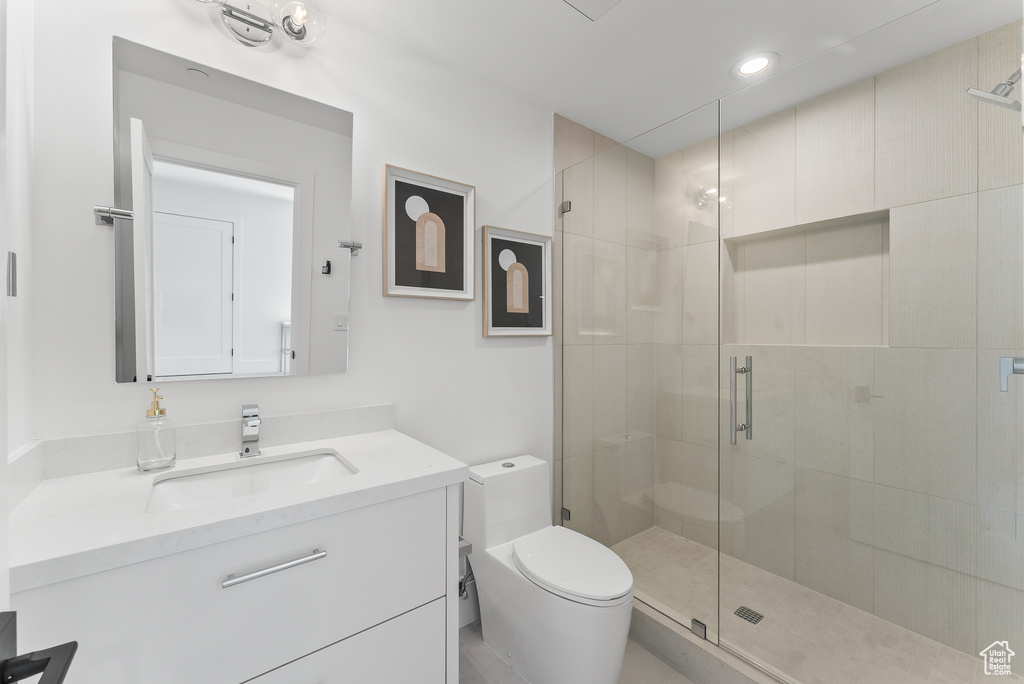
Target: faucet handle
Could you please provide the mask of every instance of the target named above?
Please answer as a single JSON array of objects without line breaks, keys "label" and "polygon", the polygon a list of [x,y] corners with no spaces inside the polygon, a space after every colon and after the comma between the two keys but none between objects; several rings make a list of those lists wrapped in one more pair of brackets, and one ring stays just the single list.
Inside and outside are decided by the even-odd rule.
[{"label": "faucet handle", "polygon": [[1006,357],[1001,357],[999,366],[1000,370],[1000,392],[1008,392],[1008,384],[1009,376],[1013,374],[1024,374],[1024,358]]},{"label": "faucet handle", "polygon": [[259,417],[259,409],[258,404],[248,404],[242,406],[242,418]]}]

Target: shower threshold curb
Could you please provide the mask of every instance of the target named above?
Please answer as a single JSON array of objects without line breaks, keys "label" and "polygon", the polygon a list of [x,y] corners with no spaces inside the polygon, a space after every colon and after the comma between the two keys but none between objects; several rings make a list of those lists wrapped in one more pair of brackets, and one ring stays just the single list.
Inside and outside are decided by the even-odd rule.
[{"label": "shower threshold curb", "polygon": [[732,652],[709,641],[695,637],[690,630],[638,599],[634,599],[630,637],[661,658],[671,663],[687,677],[695,681],[710,684],[788,684],[787,680],[781,680],[756,667]]}]

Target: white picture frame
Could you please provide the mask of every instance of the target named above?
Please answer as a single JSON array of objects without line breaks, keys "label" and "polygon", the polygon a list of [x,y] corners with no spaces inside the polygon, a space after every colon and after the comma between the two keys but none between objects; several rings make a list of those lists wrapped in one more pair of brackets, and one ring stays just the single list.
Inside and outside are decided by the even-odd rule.
[{"label": "white picture frame", "polygon": [[386,164],[383,174],[383,296],[466,300],[475,300],[475,187],[468,185]]},{"label": "white picture frame", "polygon": [[552,336],[552,237],[484,225],[482,232],[483,246],[483,276],[484,296],[483,337]]}]

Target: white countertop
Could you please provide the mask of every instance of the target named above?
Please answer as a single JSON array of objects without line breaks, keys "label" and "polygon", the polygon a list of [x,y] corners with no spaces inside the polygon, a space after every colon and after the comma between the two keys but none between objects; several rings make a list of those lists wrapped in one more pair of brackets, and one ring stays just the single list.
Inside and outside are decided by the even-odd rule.
[{"label": "white countertop", "polygon": [[175,469],[145,473],[129,468],[44,480],[10,514],[10,591],[14,593],[74,578],[422,492],[465,481],[469,470],[464,464],[397,431],[390,430],[262,449],[264,456],[331,448],[359,470],[355,475],[164,513],[145,512],[154,479],[167,472],[184,472],[198,467],[238,461],[237,452],[179,461]]}]

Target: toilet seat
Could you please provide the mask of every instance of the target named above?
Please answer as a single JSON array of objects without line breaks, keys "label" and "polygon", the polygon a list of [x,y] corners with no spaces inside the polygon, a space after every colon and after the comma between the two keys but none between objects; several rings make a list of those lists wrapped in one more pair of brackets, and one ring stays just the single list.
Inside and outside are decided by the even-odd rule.
[{"label": "toilet seat", "polygon": [[583,535],[563,527],[551,526],[520,537],[513,542],[512,560],[517,569],[535,584],[552,593],[577,602],[595,606],[616,605],[629,598],[633,587],[632,575],[624,562],[609,548]]}]

